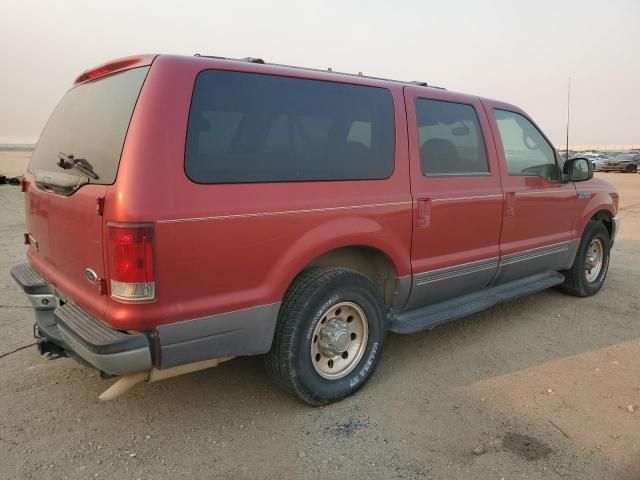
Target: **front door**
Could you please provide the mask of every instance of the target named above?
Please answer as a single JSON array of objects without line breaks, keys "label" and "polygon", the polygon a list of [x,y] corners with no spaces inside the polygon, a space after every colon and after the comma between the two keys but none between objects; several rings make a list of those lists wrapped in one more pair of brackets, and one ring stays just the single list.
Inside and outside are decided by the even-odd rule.
[{"label": "front door", "polygon": [[412,290],[406,308],[410,309],[456,297],[486,287],[494,277],[499,263],[499,242],[502,219],[503,201],[497,157],[487,117],[480,101],[475,98],[453,94],[442,90],[413,87],[405,87],[405,96],[408,118],[412,193],[414,205],[414,219],[411,255],[413,274]]},{"label": "front door", "polygon": [[504,218],[500,242],[501,254],[500,266],[495,283],[502,283],[542,272],[570,268],[580,239],[574,239],[572,233],[576,203],[576,190],[573,183],[563,183],[555,149],[535,125],[524,113],[513,108],[496,102],[484,101],[486,112],[490,119],[503,172],[502,184],[505,195]]}]

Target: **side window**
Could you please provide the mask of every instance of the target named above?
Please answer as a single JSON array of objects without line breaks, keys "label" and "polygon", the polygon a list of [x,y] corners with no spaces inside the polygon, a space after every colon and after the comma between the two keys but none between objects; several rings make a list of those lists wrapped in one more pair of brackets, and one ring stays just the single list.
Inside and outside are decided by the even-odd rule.
[{"label": "side window", "polygon": [[238,183],[357,180],[375,180],[388,178],[393,174],[395,157],[395,135],[393,101],[389,91],[381,88],[259,74],[209,70],[200,73],[196,79],[190,111],[185,152],[185,172],[190,179],[199,183]]},{"label": "side window", "polygon": [[483,175],[488,173],[488,165],[484,142],[477,115],[474,108],[469,105],[444,101],[417,98],[416,103],[416,110],[420,151],[421,169],[424,176],[471,175]]},{"label": "side window", "polygon": [[555,160],[554,149],[531,122],[523,116],[514,112],[495,109],[494,114],[499,130],[504,150],[509,176],[539,176],[551,181],[559,180],[559,171]]}]

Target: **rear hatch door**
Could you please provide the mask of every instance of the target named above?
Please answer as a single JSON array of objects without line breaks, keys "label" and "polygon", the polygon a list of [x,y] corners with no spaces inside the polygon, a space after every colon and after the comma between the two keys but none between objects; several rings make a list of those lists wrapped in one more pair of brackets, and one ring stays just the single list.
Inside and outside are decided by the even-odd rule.
[{"label": "rear hatch door", "polygon": [[28,255],[31,262],[54,286],[63,298],[74,300],[96,315],[101,315],[106,307],[107,298],[101,290],[101,280],[106,277],[103,244],[104,221],[100,211],[109,185],[114,183],[130,119],[149,67],[140,67],[123,71],[76,86],[67,92],[50,118],[39,140],[30,163],[27,176],[28,186],[26,208],[28,233],[32,239]]}]

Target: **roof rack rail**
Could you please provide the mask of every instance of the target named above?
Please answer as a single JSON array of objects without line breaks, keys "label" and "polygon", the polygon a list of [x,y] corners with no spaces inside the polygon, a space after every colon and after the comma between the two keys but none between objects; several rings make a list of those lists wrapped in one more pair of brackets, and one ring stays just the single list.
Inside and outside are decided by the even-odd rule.
[{"label": "roof rack rail", "polygon": [[432,88],[442,90],[446,90],[446,88],[433,85],[426,83],[428,82],[418,81],[411,81],[409,82],[403,82],[405,83],[409,83],[414,85]]},{"label": "roof rack rail", "polygon": [[252,63],[261,64],[265,64],[265,62],[263,59],[254,57],[245,57],[240,60],[245,61]]},{"label": "roof rack rail", "polygon": [[[405,81],[373,76],[365,75],[361,72],[355,73],[339,72],[335,71],[330,67],[326,70],[284,64],[270,63],[268,65],[279,67],[291,68],[310,71],[335,73],[341,75],[352,76],[392,82],[404,84],[408,84],[438,89],[443,90],[447,88],[431,85],[423,81]],[[222,60],[242,61],[257,64],[268,64],[261,58],[255,57],[233,58],[218,56],[204,55],[197,53],[193,56],[205,58],[210,58]]]},{"label": "roof rack rail", "polygon": [[203,55],[199,53],[195,53],[194,55],[195,57],[210,58],[223,60],[227,60],[229,58],[221,56]]}]

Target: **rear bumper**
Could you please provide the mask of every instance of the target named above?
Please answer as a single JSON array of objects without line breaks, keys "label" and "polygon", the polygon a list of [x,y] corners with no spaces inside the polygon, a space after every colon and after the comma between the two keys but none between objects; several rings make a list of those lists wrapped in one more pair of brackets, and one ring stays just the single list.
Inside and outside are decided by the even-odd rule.
[{"label": "rear bumper", "polygon": [[148,370],[152,368],[164,369],[218,358],[264,354],[270,350],[280,306],[279,302],[159,326],[152,331],[144,333],[127,333],[113,328],[72,302],[63,303],[49,283],[30,264],[26,263],[11,268],[12,277],[28,296],[36,311],[36,334],[54,343],[75,359],[110,375],[123,375]]},{"label": "rear bumper", "polygon": [[148,336],[142,333],[130,334],[116,330],[90,315],[78,306],[70,302],[62,304],[51,287],[41,275],[28,264],[22,264],[11,268],[11,275],[27,295],[36,310],[36,336],[43,337],[57,345],[71,356],[110,375],[123,375],[148,370],[153,366],[150,342]]}]

